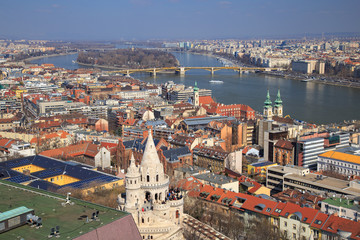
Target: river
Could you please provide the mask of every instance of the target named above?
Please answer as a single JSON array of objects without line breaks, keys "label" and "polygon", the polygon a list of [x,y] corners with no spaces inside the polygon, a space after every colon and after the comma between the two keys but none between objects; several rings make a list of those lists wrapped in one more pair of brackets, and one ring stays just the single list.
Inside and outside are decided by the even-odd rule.
[{"label": "river", "polygon": [[[272,101],[274,102],[276,98],[276,94],[279,88],[283,102],[284,114],[289,115],[293,118],[313,123],[322,124],[338,122],[345,120],[360,119],[360,89],[327,85],[318,83],[307,82],[259,74],[242,74],[241,76],[236,72],[229,70],[224,70],[216,71],[213,76],[207,70],[190,70],[183,76],[172,74],[159,74],[155,77],[145,74],[135,74],[131,76],[144,81],[161,84],[170,81],[187,85],[193,85],[197,81],[199,88],[211,89],[217,102],[226,104],[237,103],[247,104],[257,111],[262,112],[267,89],[269,89]],[[213,57],[202,55],[174,52],[175,57],[177,58],[182,66],[222,66],[222,64]],[[47,63],[52,63],[56,66],[71,69],[83,67],[71,61],[76,60],[77,54],[70,55],[42,58],[30,62],[38,64]],[[223,84],[212,84],[208,82],[211,80],[220,80],[224,82]]]}]

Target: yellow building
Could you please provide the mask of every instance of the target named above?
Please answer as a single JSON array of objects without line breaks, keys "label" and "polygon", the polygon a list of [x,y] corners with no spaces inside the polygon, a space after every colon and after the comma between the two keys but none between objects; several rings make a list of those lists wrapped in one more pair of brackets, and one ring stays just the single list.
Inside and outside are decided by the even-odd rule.
[{"label": "yellow building", "polygon": [[23,93],[27,93],[28,92],[27,89],[23,88],[19,88],[15,90],[16,98],[20,99],[21,98],[21,94]]},{"label": "yellow building", "polygon": [[259,162],[251,164],[248,165],[248,175],[257,175],[262,178],[266,178],[266,172],[268,167],[277,165],[278,164],[273,162],[267,161],[261,161],[263,162]]}]

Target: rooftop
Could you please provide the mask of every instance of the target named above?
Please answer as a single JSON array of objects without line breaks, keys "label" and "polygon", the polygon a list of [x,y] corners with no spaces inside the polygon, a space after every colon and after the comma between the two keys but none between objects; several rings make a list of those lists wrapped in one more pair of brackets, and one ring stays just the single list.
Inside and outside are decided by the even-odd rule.
[{"label": "rooftop", "polygon": [[197,179],[202,180],[213,183],[223,185],[221,184],[225,184],[237,181],[230,177],[224,175],[220,175],[212,173],[207,173],[203,174],[200,174],[195,176]]},{"label": "rooftop", "polygon": [[[47,239],[51,229],[56,226],[60,226],[60,239],[73,239],[109,224],[123,218],[127,219],[127,223],[130,223],[132,229],[137,227],[128,213],[83,201],[75,199],[70,200],[76,204],[63,206],[62,203],[65,203],[65,197],[34,188],[0,180],[0,195],[2,196],[0,200],[0,211],[3,212],[11,210],[18,207],[24,206],[28,208],[34,209],[36,215],[42,218],[43,222],[43,227],[38,229],[25,225],[8,231],[1,234],[1,239],[19,239],[23,238],[27,240]],[[86,216],[90,219],[94,211],[99,211],[99,217],[100,221],[91,221],[86,224]],[[116,227],[121,228],[121,224]],[[138,239],[141,239],[139,234]],[[136,235],[131,236],[135,237]]]}]

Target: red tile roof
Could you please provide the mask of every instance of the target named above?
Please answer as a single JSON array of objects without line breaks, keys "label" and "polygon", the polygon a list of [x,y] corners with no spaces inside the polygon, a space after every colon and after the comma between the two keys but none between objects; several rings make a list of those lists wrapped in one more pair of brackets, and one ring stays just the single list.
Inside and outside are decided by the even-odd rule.
[{"label": "red tile roof", "polygon": [[324,231],[337,234],[337,233],[342,232],[347,232],[351,233],[350,239],[360,239],[360,222],[357,222],[343,218],[338,217],[333,215],[331,215],[324,225],[320,228]]}]

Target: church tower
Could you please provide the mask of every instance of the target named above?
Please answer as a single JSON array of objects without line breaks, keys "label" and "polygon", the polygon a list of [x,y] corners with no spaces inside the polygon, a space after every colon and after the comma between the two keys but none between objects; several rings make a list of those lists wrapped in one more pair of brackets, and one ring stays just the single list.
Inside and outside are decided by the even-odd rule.
[{"label": "church tower", "polygon": [[272,102],[270,98],[269,89],[267,92],[267,96],[265,101],[264,104],[264,109],[263,114],[265,118],[265,119],[270,120],[272,120],[273,113]]},{"label": "church tower", "polygon": [[283,107],[281,98],[280,94],[280,90],[278,90],[277,97],[275,101],[274,110],[274,115],[276,116],[283,117]]},{"label": "church tower", "polygon": [[195,80],[194,93],[194,106],[199,106],[199,90],[197,86],[197,82]]}]

